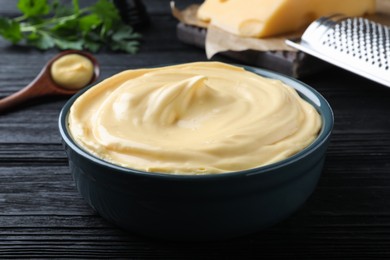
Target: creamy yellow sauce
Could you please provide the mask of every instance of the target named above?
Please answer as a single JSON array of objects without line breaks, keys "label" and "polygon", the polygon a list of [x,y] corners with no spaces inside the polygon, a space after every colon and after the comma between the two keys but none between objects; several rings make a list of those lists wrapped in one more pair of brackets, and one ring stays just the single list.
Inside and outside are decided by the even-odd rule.
[{"label": "creamy yellow sauce", "polygon": [[69,129],[77,143],[91,153],[103,159],[118,165],[145,171],[175,174],[210,174],[236,171],[254,168],[283,160],[298,152],[310,144],[317,136],[321,127],[321,119],[314,107],[302,99],[294,89],[277,80],[268,79],[235,66],[214,62],[199,62],[166,67],[125,71],[103,81],[87,91],[76,100],[71,108],[69,118]]},{"label": "creamy yellow sauce", "polygon": [[64,88],[71,89],[79,89],[84,87],[88,85],[91,81],[94,74],[94,66],[91,60],[84,56],[77,54],[68,54],[61,57],[53,63],[50,69],[51,76],[55,83]]}]

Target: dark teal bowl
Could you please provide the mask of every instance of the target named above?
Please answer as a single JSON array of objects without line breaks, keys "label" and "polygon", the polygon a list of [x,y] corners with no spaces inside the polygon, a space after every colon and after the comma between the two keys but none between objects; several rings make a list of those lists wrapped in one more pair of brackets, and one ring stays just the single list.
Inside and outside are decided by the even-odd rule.
[{"label": "dark teal bowl", "polygon": [[333,113],[328,103],[317,91],[297,80],[273,72],[246,66],[245,69],[269,78],[278,79],[295,88],[303,98],[312,104],[321,115],[323,124],[319,135],[313,143],[302,151],[287,159],[270,165],[243,171],[212,175],[192,176],[173,175],[145,172],[118,166],[102,160],[90,154],[76,144],[69,133],[67,120],[70,107],[82,93],[78,93],[68,101],[62,110],[59,119],[59,128],[69,160],[70,169],[79,191],[88,203],[103,217],[115,224],[132,232],[153,237],[177,240],[210,240],[231,238],[259,231],[284,219],[303,205],[315,188],[322,171],[326,152],[334,122]]}]

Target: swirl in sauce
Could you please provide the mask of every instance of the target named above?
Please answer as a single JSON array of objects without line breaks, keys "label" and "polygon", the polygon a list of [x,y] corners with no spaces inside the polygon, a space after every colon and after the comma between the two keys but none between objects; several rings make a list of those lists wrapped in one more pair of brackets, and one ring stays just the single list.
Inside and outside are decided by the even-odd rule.
[{"label": "swirl in sauce", "polygon": [[216,62],[198,62],[166,67],[125,71],[105,80],[87,91],[76,100],[72,106],[69,117],[69,129],[77,143],[91,153],[114,164],[143,171],[176,174],[207,174],[229,172],[249,169],[273,163],[285,159],[307,147],[317,136],[321,126],[321,119],[314,107],[302,99],[294,89],[277,80],[268,79],[238,67]]}]

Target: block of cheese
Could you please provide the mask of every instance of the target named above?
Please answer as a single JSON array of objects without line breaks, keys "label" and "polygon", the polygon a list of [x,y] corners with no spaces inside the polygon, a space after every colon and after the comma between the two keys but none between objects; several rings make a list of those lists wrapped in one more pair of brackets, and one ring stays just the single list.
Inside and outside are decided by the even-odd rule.
[{"label": "block of cheese", "polygon": [[350,16],[360,16],[369,13],[375,13],[375,0],[206,0],[199,8],[197,14],[198,18],[231,33],[246,37],[267,37],[296,31],[306,26],[319,17],[337,13],[341,13]]}]

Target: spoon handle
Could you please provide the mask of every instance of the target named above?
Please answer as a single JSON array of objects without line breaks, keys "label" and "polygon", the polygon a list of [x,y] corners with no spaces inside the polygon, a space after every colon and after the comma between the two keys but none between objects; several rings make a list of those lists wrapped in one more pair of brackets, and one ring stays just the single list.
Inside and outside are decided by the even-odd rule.
[{"label": "spoon handle", "polygon": [[70,96],[74,94],[81,89],[67,88],[63,87],[56,83],[52,78],[50,69],[52,64],[57,60],[62,57],[69,54],[78,54],[84,56],[90,60],[93,64],[93,76],[88,84],[90,84],[96,80],[100,72],[97,60],[90,54],[82,51],[72,50],[62,52],[50,60],[35,79],[28,85],[24,88],[13,94],[0,100],[0,114],[3,114],[16,107],[23,104],[26,101],[40,97],[49,96]]},{"label": "spoon handle", "polygon": [[32,81],[29,85],[15,93],[8,96],[0,100],[0,114],[3,114],[11,109],[15,108],[20,105],[27,101],[50,94],[50,88],[47,87],[47,78],[42,77],[42,73],[36,77],[34,81]]}]

